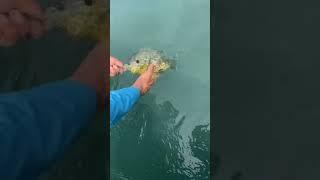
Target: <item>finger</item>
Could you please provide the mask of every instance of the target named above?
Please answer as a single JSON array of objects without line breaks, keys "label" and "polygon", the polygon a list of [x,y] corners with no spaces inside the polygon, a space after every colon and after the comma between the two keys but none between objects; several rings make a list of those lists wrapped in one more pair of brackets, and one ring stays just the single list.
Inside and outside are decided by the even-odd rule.
[{"label": "finger", "polygon": [[118,74],[119,72],[115,67],[117,66],[111,66],[110,69],[110,74],[112,74],[114,76]]},{"label": "finger", "polygon": [[17,10],[11,10],[9,13],[9,19],[15,26],[20,37],[24,37],[27,33],[29,30],[29,25],[27,21],[26,17],[25,17]]},{"label": "finger", "polygon": [[154,64],[150,64],[148,67],[147,72],[149,74],[153,74],[154,73],[155,65]]},{"label": "finger", "polygon": [[150,64],[148,67],[148,71],[154,71],[155,65],[154,64]]},{"label": "finger", "polygon": [[123,67],[124,65],[120,60],[114,57],[110,56],[110,61],[111,59],[112,64],[114,64],[120,67]]},{"label": "finger", "polygon": [[124,66],[124,65],[121,61],[117,60],[113,63],[116,65],[121,68],[125,67]]},{"label": "finger", "polygon": [[111,69],[113,73],[115,76],[121,74],[119,70],[117,69],[113,69],[115,68]]},{"label": "finger", "polygon": [[33,39],[34,38],[36,39],[39,38],[43,35],[44,31],[44,28],[41,22],[37,20],[32,19],[30,22],[30,33]]},{"label": "finger", "polygon": [[112,77],[116,75],[116,73],[112,70],[110,70],[110,76]]},{"label": "finger", "polygon": [[3,46],[9,46],[14,45],[18,38],[18,34],[16,29],[13,24],[9,21],[8,17],[2,14],[0,14],[0,31],[2,32],[1,34],[0,41],[0,45]]},{"label": "finger", "polygon": [[16,0],[16,8],[21,12],[35,19],[42,20],[44,19],[44,15],[43,10],[40,5],[36,0]]},{"label": "finger", "polygon": [[112,67],[115,72],[119,72],[119,70],[118,66],[114,66]]},{"label": "finger", "polygon": [[125,67],[124,66],[122,67],[115,65],[113,65],[113,69],[114,67],[119,73],[123,73],[125,71]]}]

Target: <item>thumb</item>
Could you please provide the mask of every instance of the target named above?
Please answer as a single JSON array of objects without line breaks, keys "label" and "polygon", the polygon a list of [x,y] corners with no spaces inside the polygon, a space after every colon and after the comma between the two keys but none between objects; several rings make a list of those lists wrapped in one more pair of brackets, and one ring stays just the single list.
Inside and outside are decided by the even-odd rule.
[{"label": "thumb", "polygon": [[155,65],[154,64],[150,64],[148,67],[147,72],[150,74],[154,73]]},{"label": "thumb", "polygon": [[36,0],[17,0],[16,2],[16,6],[17,10],[18,10],[23,13],[32,18],[40,20],[44,19],[44,15],[43,10],[40,5]]}]

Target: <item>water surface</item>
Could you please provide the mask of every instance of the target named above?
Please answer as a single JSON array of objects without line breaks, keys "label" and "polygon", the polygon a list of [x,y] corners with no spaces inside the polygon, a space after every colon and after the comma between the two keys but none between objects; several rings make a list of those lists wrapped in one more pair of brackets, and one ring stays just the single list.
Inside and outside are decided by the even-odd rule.
[{"label": "water surface", "polygon": [[[162,74],[153,88],[146,96],[142,97],[135,107],[123,120],[120,124],[111,130],[111,157],[111,179],[155,180],[172,179],[209,179],[209,135],[210,107],[209,94],[210,88],[209,67],[210,63],[209,54],[209,8],[210,2],[206,0],[195,1],[191,0],[161,1],[140,0],[136,1],[123,0],[119,1],[111,1],[111,54],[125,62],[136,52],[141,48],[145,47],[163,50],[170,56],[175,57],[177,61],[177,69]],[[113,89],[129,86],[133,83],[136,77],[126,72],[125,74],[112,80],[111,85]]]}]

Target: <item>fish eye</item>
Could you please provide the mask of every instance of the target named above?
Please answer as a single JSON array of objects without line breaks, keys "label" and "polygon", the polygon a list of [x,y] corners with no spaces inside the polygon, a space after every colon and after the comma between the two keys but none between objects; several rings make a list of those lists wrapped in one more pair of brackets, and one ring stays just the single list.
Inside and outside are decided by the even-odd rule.
[{"label": "fish eye", "polygon": [[139,60],[136,60],[136,63],[139,63]]}]

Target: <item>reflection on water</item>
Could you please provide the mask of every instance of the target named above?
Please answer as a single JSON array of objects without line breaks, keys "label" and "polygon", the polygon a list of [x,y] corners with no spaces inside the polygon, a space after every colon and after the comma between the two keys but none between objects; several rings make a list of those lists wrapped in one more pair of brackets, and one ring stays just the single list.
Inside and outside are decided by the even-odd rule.
[{"label": "reflection on water", "polygon": [[[192,132],[189,142],[184,142],[180,130],[186,118],[185,116],[180,116],[178,110],[168,100],[158,105],[153,94],[148,94],[142,99],[128,115],[126,119],[113,129],[111,131],[111,147],[112,151],[111,162],[111,175],[112,179],[119,179],[123,178],[132,179],[188,179],[190,178],[209,179],[209,129],[208,125],[200,125],[195,127]],[[187,151],[191,151],[194,159],[190,159],[190,157],[186,156]]]},{"label": "reflection on water", "polygon": [[197,125],[192,132],[192,137],[190,140],[190,145],[192,152],[193,155],[200,160],[199,165],[197,172],[194,176],[198,179],[202,178],[203,179],[209,179],[210,156],[209,158],[210,147],[208,146],[210,142],[210,134],[209,125]]}]

